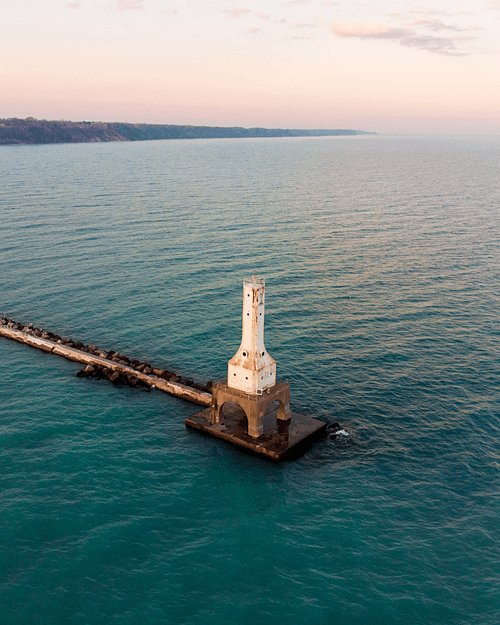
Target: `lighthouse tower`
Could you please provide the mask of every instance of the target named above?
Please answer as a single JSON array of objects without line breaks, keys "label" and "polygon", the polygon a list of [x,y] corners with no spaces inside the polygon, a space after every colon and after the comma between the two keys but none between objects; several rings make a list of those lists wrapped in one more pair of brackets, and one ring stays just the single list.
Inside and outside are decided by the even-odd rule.
[{"label": "lighthouse tower", "polygon": [[251,279],[244,280],[243,291],[243,324],[241,345],[234,357],[228,362],[228,378],[218,382],[212,390],[212,398],[210,416],[211,427],[218,432],[220,428],[224,428],[223,406],[228,403],[237,403],[245,413],[247,421],[247,432],[250,437],[257,438],[264,434],[264,419],[274,404],[278,403],[276,419],[282,422],[287,422],[291,420],[290,401],[290,388],[288,382],[276,382],[276,362],[267,352],[264,343],[264,302],[265,280],[253,275]]},{"label": "lighthouse tower", "polygon": [[276,362],[267,352],[264,341],[265,279],[261,277],[253,276],[243,282],[243,308],[242,339],[241,344],[236,354],[228,363],[228,372],[227,385],[231,388],[237,389],[251,395],[260,395],[266,390],[273,387],[276,382]]},{"label": "lighthouse tower", "polygon": [[228,364],[228,377],[218,381],[211,389],[211,407],[186,419],[186,425],[256,453],[278,460],[291,450],[317,433],[326,429],[326,423],[290,411],[290,386],[286,380],[276,380],[276,362],[267,352],[264,343],[265,280],[261,277],[253,276],[243,282],[243,320],[241,346]]}]

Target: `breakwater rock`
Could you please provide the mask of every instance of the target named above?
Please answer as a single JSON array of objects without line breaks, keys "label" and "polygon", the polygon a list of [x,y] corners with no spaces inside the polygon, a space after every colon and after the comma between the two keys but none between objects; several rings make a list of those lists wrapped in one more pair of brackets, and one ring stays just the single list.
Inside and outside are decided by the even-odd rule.
[{"label": "breakwater rock", "polygon": [[70,360],[83,363],[87,366],[77,373],[77,377],[84,377],[100,379],[108,379],[114,384],[124,384],[137,388],[144,388],[148,390],[155,388],[183,399],[205,406],[209,406],[211,402],[212,381],[203,385],[177,375],[174,372],[157,367],[148,362],[132,359],[126,355],[112,350],[105,350],[92,345],[86,345],[82,342],[69,339],[36,327],[32,324],[24,325],[6,317],[0,317],[0,335],[28,345],[46,352],[62,356]]}]

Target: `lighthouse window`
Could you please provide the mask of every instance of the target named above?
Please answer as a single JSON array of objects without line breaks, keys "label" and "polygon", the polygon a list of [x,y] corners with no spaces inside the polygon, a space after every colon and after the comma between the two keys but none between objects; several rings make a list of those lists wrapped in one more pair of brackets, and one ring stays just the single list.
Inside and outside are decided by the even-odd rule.
[{"label": "lighthouse window", "polygon": [[264,356],[265,354],[265,353],[263,350],[261,353],[261,356]]},{"label": "lighthouse window", "polygon": [[245,358],[247,355],[246,351],[243,351],[242,354]]},{"label": "lighthouse window", "polygon": [[232,375],[236,377],[236,373],[232,373],[234,374]]}]

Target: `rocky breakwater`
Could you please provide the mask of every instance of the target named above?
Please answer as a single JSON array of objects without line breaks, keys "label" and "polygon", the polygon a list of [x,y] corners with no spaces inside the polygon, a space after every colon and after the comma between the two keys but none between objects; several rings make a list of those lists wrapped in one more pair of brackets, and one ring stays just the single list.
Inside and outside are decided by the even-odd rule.
[{"label": "rocky breakwater", "polygon": [[116,385],[123,384],[148,390],[155,388],[180,398],[205,406],[210,406],[212,398],[211,394],[212,382],[202,385],[195,382],[181,377],[170,371],[156,367],[147,362],[132,359],[125,355],[111,350],[106,350],[67,338],[62,338],[58,335],[35,327],[31,324],[25,326],[20,323],[6,317],[0,317],[0,335],[17,341],[46,352],[55,354],[86,365],[84,369],[77,373],[77,377],[83,377],[109,380]]}]

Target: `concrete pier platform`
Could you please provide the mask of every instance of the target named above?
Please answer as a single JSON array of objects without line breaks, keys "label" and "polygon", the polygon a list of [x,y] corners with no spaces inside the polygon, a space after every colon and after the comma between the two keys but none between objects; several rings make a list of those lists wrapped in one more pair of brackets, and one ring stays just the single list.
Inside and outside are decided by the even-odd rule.
[{"label": "concrete pier platform", "polygon": [[284,421],[277,419],[278,407],[271,407],[264,417],[264,433],[256,439],[247,434],[248,425],[245,413],[237,404],[227,402],[224,406],[223,423],[210,423],[210,407],[189,417],[185,421],[186,426],[207,435],[215,437],[252,453],[276,462],[299,453],[303,450],[326,430],[327,424],[319,420],[292,412],[291,419]]}]

